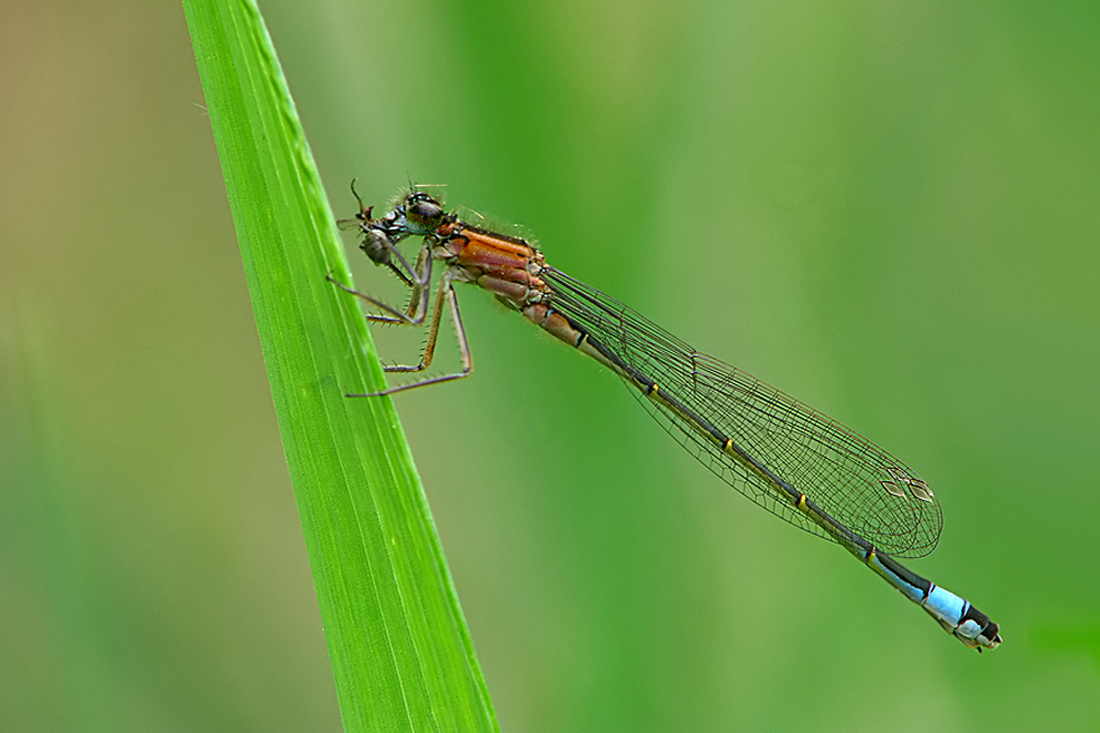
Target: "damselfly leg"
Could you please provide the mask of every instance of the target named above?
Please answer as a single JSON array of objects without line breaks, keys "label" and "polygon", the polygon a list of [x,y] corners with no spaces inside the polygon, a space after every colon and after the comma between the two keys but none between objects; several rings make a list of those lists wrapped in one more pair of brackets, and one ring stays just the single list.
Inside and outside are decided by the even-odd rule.
[{"label": "damselfly leg", "polygon": [[403,275],[392,263],[388,263],[391,268],[411,290],[408,304],[403,311],[396,308],[372,296],[354,289],[338,281],[329,273],[325,278],[342,290],[361,299],[384,312],[384,314],[363,313],[367,321],[400,325],[422,326],[426,315],[429,289],[432,272],[432,260],[426,246],[421,248],[417,261],[416,269],[411,268],[405,259],[391,244],[387,243],[411,276]]},{"label": "damselfly leg", "polygon": [[436,294],[432,317],[429,326],[428,336],[419,365],[397,365],[383,366],[386,373],[411,373],[423,371],[429,367],[433,358],[443,313],[444,301],[448,305],[457,336],[462,368],[459,372],[441,375],[391,387],[378,392],[368,393],[347,393],[347,397],[369,397],[389,395],[419,387],[453,381],[467,376],[472,372],[473,364],[468,341],[462,322],[456,294],[453,288],[451,271],[447,271],[443,274]]}]

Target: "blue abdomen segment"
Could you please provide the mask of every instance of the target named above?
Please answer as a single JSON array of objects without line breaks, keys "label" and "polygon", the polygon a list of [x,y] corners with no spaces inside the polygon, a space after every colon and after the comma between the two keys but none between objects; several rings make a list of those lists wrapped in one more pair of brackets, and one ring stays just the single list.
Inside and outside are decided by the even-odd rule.
[{"label": "blue abdomen segment", "polygon": [[865,563],[909,599],[920,606],[946,630],[966,645],[979,651],[996,648],[1002,640],[999,634],[999,626],[965,599],[910,571],[888,555],[876,553],[873,548],[865,556]]}]

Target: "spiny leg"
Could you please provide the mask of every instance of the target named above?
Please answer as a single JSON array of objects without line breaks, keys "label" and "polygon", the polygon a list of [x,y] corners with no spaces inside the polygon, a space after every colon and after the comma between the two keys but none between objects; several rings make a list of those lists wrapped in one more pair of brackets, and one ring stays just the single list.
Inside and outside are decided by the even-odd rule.
[{"label": "spiny leg", "polygon": [[363,314],[368,321],[404,325],[422,326],[427,312],[428,290],[432,272],[432,260],[426,244],[418,254],[417,267],[412,280],[402,277],[411,287],[410,301],[403,312],[390,305],[371,296],[344,285],[328,274],[326,279],[341,289],[381,309],[391,315],[371,314]]},{"label": "spiny leg", "polygon": [[[428,246],[426,245],[419,251],[416,268],[417,276],[413,281],[406,280],[411,290],[408,302],[404,313],[407,319],[396,319],[374,314],[364,314],[367,319],[373,322],[391,323],[398,325],[423,325],[427,310],[429,287],[432,271],[432,262]],[[401,274],[390,262],[390,266],[396,274]]]},{"label": "spiny leg", "polygon": [[473,365],[467,337],[463,326],[455,292],[451,280],[451,275],[448,270],[441,279],[427,341],[421,361],[419,365],[403,365],[384,367],[385,372],[415,372],[422,371],[428,367],[432,360],[442,317],[442,310],[444,299],[449,306],[457,337],[462,365],[460,372],[433,377],[389,388],[380,392],[357,394],[347,394],[346,397],[367,397],[388,395],[423,386],[451,381],[468,376],[472,371]]},{"label": "spiny leg", "polygon": [[[450,282],[450,276],[448,272],[441,280],[438,291],[436,295],[435,304],[427,338],[421,356],[420,362],[415,365],[391,365],[383,367],[384,371],[391,373],[410,373],[423,371],[429,367],[434,357],[434,353],[442,318],[442,311],[444,300],[449,289],[453,295],[453,288]],[[458,323],[457,328],[461,335],[461,323]]]}]

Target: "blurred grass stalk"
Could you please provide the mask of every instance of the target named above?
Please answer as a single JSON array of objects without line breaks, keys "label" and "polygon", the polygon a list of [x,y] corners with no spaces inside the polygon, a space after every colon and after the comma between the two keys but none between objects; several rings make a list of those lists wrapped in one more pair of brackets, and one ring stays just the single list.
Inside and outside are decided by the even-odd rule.
[{"label": "blurred grass stalk", "polygon": [[254,0],[183,0],[228,193],[323,620],[345,730],[497,730],[496,720],[423,491],[391,400],[387,398],[350,400],[343,393],[379,389],[384,382],[358,303],[325,280],[326,272],[350,284],[346,259],[306,140],[270,39]]}]

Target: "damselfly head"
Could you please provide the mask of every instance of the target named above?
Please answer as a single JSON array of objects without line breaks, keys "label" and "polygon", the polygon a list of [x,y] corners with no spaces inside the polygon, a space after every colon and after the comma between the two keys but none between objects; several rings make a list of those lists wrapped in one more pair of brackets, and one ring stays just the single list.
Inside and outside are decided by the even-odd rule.
[{"label": "damselfly head", "polygon": [[446,215],[442,205],[428,194],[414,188],[404,200],[402,206],[404,213],[407,228],[410,234],[419,235],[430,234],[442,224]]}]

